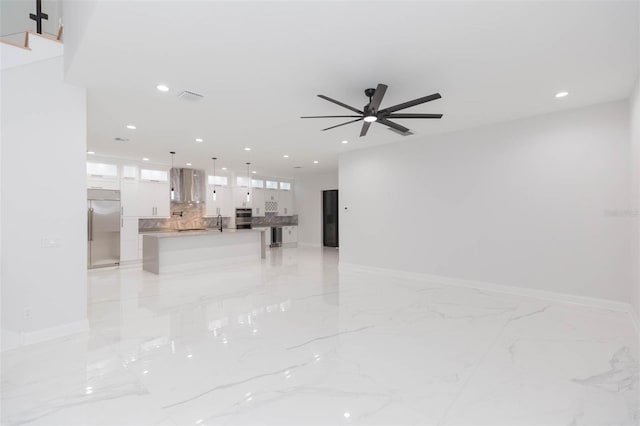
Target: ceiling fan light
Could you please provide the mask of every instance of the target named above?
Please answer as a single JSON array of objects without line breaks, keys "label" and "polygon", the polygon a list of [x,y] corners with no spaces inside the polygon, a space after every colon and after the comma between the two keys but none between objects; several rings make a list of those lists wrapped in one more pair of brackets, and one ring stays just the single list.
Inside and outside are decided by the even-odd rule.
[{"label": "ceiling fan light", "polygon": [[376,121],[377,119],[377,117],[373,115],[369,115],[371,116],[365,116],[363,121],[371,123]]}]

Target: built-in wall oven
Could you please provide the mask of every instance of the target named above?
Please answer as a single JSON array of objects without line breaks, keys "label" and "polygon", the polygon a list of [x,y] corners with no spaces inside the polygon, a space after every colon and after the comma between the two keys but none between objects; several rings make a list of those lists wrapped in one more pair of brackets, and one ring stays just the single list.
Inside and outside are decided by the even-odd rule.
[{"label": "built-in wall oven", "polygon": [[252,223],[252,208],[236,208],[236,229],[251,229],[252,227],[251,223]]}]

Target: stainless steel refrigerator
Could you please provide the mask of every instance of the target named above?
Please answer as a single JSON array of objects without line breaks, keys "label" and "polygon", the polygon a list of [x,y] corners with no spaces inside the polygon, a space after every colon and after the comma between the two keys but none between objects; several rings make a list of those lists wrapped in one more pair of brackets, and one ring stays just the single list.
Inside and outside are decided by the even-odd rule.
[{"label": "stainless steel refrigerator", "polygon": [[88,268],[94,268],[118,265],[120,261],[120,240],[121,212],[120,191],[115,190],[89,189],[88,192]]}]

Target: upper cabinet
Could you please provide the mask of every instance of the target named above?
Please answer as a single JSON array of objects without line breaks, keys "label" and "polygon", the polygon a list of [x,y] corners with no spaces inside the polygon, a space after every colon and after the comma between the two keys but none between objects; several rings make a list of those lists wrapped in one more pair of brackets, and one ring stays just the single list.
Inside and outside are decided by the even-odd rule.
[{"label": "upper cabinet", "polygon": [[140,171],[140,180],[146,181],[157,182],[169,182],[169,173],[167,170],[153,169],[149,169],[142,168]]},{"label": "upper cabinet", "polygon": [[293,214],[293,201],[292,192],[288,190],[280,190],[278,196],[278,207],[279,215],[285,216],[289,216]]},{"label": "upper cabinet", "polygon": [[87,172],[87,176],[95,178],[99,178],[116,179],[119,177],[117,164],[98,162],[87,162],[86,166]]},{"label": "upper cabinet", "polygon": [[252,212],[252,216],[265,216],[265,190],[260,188],[253,188],[251,196]]},{"label": "upper cabinet", "polygon": [[87,188],[92,189],[103,189],[116,190],[120,189],[119,181],[115,179],[102,178],[89,176],[87,179]]},{"label": "upper cabinet", "polygon": [[138,217],[149,217],[170,218],[170,188],[168,182],[153,182],[139,181],[138,202]]},{"label": "upper cabinet", "polygon": [[125,181],[121,182],[121,200],[123,216],[128,217],[157,218],[166,218],[170,217],[170,190],[168,182]]},{"label": "upper cabinet", "polygon": [[118,165],[109,163],[97,162],[87,162],[86,168],[87,172],[87,188],[96,189],[104,189],[117,190],[119,189],[118,170]]},{"label": "upper cabinet", "polygon": [[[246,187],[234,187],[232,191],[233,195],[233,204],[234,208],[252,208],[252,202],[251,198],[247,199],[247,193],[251,191]],[[235,216],[235,211],[234,214]]]},{"label": "upper cabinet", "polygon": [[215,201],[213,196],[214,186],[212,185],[207,185],[206,204],[206,216],[215,217],[219,215],[224,216],[231,216],[233,211],[231,190],[229,187],[219,186],[215,186]]}]

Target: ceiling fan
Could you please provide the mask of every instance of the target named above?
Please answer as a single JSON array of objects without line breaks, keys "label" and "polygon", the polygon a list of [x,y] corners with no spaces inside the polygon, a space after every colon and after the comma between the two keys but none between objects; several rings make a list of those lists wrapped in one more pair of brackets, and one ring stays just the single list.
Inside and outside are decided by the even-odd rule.
[{"label": "ceiling fan", "polygon": [[365,90],[365,94],[369,99],[369,103],[365,105],[362,111],[358,109],[324,95],[317,95],[318,97],[343,107],[352,111],[358,115],[305,116],[300,118],[355,118],[353,120],[323,129],[324,131],[363,120],[364,122],[360,134],[361,137],[366,135],[372,122],[377,122],[387,126],[405,136],[411,134],[409,129],[390,120],[391,119],[441,119],[443,114],[395,113],[398,111],[435,100],[440,99],[441,95],[437,93],[393,106],[381,109],[380,106],[388,86],[384,84],[378,84],[377,89],[369,88]]}]

